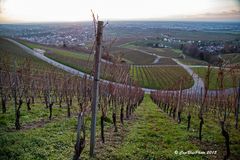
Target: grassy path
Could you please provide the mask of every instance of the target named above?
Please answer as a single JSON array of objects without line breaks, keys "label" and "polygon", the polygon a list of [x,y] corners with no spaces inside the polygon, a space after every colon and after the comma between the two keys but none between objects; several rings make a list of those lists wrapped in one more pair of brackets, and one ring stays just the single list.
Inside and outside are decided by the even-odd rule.
[{"label": "grassy path", "polygon": [[198,147],[190,142],[188,133],[185,128],[187,127],[183,125],[178,125],[164,113],[160,111],[154,103],[150,99],[149,95],[146,95],[144,100],[142,104],[138,107],[134,114],[135,114],[133,121],[129,121],[125,124],[127,129],[127,133],[124,137],[123,143],[117,146],[113,146],[105,145],[105,152],[98,152],[97,159],[202,159],[205,157],[201,155],[181,155],[175,154],[175,151],[186,151],[190,150],[193,151],[200,150]]}]

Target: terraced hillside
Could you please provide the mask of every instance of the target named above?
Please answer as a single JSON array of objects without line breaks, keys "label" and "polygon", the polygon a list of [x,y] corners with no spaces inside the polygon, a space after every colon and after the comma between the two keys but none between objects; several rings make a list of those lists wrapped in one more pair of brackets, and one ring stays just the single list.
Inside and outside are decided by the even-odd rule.
[{"label": "terraced hillside", "polygon": [[[21,160],[32,159],[69,159],[73,158],[75,141],[77,133],[76,128],[79,113],[84,110],[86,130],[86,142],[90,139],[90,117],[91,92],[92,84],[88,81],[77,76],[73,76],[57,69],[53,71],[54,67],[30,55],[16,45],[4,39],[0,39],[0,81],[1,110],[0,117],[0,159],[17,159]],[[109,91],[108,86],[100,83],[100,96],[105,98],[108,96],[113,97]],[[111,134],[110,130],[112,126],[112,121],[106,117],[104,124],[106,132]],[[101,112],[99,111],[97,115],[97,124],[96,135],[100,136],[100,120]],[[136,98],[134,93],[141,93],[142,97],[144,92],[135,88],[130,95],[124,94],[128,98],[132,97]],[[114,96],[119,97],[120,92],[126,91],[125,88],[118,87]],[[105,110],[105,115],[110,115],[113,109]],[[87,149],[84,149],[84,157],[88,157],[89,154]],[[18,64],[14,67],[14,71],[8,70],[13,68],[15,59]],[[131,101],[130,106],[135,106],[138,102]],[[118,106],[115,112],[120,113],[120,109]],[[89,149],[89,142],[85,146]],[[120,122],[117,123],[120,131]],[[30,60],[32,65],[27,65]],[[102,102],[99,107],[103,106]],[[108,140],[107,135],[105,140]]]},{"label": "terraced hillside", "polygon": [[[167,89],[174,90],[180,88],[179,81],[182,76],[186,80],[182,86],[182,88],[189,88],[193,85],[193,81],[191,77],[184,69],[180,67],[170,58],[160,58],[157,64],[163,67],[158,67],[154,66],[150,67],[143,67],[145,66],[140,67],[134,66],[130,67],[129,65],[117,65],[105,63],[102,63],[101,70],[101,77],[104,79],[119,82],[124,82],[126,78],[130,73],[133,80],[142,87],[146,88],[157,89]],[[92,58],[87,58],[87,54],[81,53],[76,53],[59,49],[48,47],[42,45],[25,42],[29,47],[34,48],[38,48],[43,49],[47,52],[43,53],[48,57],[61,63],[76,69],[87,73],[91,73],[93,65]],[[147,57],[151,55],[140,53],[143,55]],[[139,52],[136,51],[136,54],[139,54]],[[88,57],[92,57],[89,54]],[[151,56],[151,61],[153,60]],[[90,59],[88,60],[85,59]]]},{"label": "terraced hillside", "polygon": [[19,42],[23,44],[32,49],[41,49],[45,52],[43,54],[49,58],[50,58],[63,64],[67,65],[71,67],[87,73],[90,73],[91,71],[93,56],[89,54],[84,53],[74,52],[67,50],[61,49],[43,45],[38,44],[20,40]]},{"label": "terraced hillside", "polygon": [[171,59],[173,58],[160,58],[158,62],[157,61],[156,65],[177,65],[177,63],[176,62]]},{"label": "terraced hillside", "polygon": [[131,42],[121,45],[122,48],[129,49],[136,49],[145,52],[149,52],[147,53],[157,55],[159,56],[169,58],[176,58],[180,60],[183,63],[187,65],[207,65],[209,64],[205,61],[193,58],[186,55],[183,55],[182,51],[180,49],[166,48],[156,48],[144,46],[136,44],[136,42],[134,41],[132,42]]},{"label": "terraced hillside", "polygon": [[145,54],[139,51],[133,50],[128,48],[124,48],[116,47],[112,49],[111,54],[113,54],[115,56],[125,59],[128,63],[135,64],[152,64],[154,62],[155,58],[155,56]]},{"label": "terraced hillside", "polygon": [[230,54],[223,54],[222,57],[226,62],[227,60],[227,63],[234,64],[240,64],[240,53],[232,53]]},{"label": "terraced hillside", "polygon": [[65,73],[64,71],[57,69],[51,65],[43,61],[42,61],[35,57],[30,55],[27,53],[21,48],[12,43],[5,39],[1,38],[0,39],[0,54],[1,60],[0,62],[5,64],[9,64],[11,66],[7,66],[13,68],[14,61],[16,61],[17,68],[17,66],[27,62],[27,61],[31,61],[32,68],[30,69],[47,70],[52,71],[60,73]]},{"label": "terraced hillside", "polygon": [[[50,47],[38,44],[31,43],[31,42],[22,41],[20,42],[32,49],[42,49],[46,52],[44,54],[45,56],[70,67],[76,69],[85,73],[92,74],[93,72],[94,63],[93,61],[94,55],[84,53],[80,52],[74,52],[58,48]],[[120,82],[124,82],[126,78],[124,77],[128,77],[129,69],[129,65],[118,65],[102,62],[101,69],[101,78],[104,79],[112,81]]]}]

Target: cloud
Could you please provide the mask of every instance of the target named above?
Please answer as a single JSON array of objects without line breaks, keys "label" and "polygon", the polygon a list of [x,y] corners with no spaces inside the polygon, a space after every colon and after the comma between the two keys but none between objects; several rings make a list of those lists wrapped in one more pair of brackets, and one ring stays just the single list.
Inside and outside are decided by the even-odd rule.
[{"label": "cloud", "polygon": [[216,13],[207,13],[201,15],[205,16],[231,16],[240,15],[240,10],[231,10],[229,11],[224,11]]},{"label": "cloud", "polygon": [[4,1],[6,0],[0,0],[0,14],[2,14],[4,10]]},{"label": "cloud", "polygon": [[114,2],[111,0],[105,0],[105,3],[95,0],[67,0],[69,2],[57,0],[0,0],[0,16],[4,17],[4,19],[15,19],[19,21],[70,21],[91,20],[90,8],[98,13],[103,19],[126,20],[136,19],[139,20],[143,19],[170,20],[225,20],[231,19],[240,20],[240,0],[203,0],[199,1],[189,0],[151,0],[140,2],[137,0],[127,1],[129,0],[123,0]]},{"label": "cloud", "polygon": [[2,12],[2,7],[3,3],[2,5],[2,0],[0,0],[0,15]]},{"label": "cloud", "polygon": [[224,11],[216,12],[212,13],[214,12],[208,12],[201,14],[194,15],[188,16],[183,16],[187,19],[198,20],[239,20],[240,18],[240,10],[230,10],[228,11]]}]

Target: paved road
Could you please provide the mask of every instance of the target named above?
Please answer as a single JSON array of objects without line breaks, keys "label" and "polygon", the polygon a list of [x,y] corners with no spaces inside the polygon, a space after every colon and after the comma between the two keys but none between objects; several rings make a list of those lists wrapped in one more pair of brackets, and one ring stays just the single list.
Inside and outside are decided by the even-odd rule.
[{"label": "paved road", "polygon": [[194,83],[193,86],[189,89],[184,90],[184,91],[189,92],[189,91],[198,92],[200,95],[201,89],[202,88],[203,90],[204,86],[204,83],[202,79],[203,78],[201,78],[195,73],[193,71],[190,67],[180,62],[179,60],[173,58],[171,59],[177,63],[177,64],[183,68],[191,75],[192,75],[193,81],[194,79]]},{"label": "paved road", "polygon": [[[62,64],[49,58],[38,52],[33,50],[18,42],[14,40],[6,38],[6,40],[7,40],[15,44],[23,49],[28,53],[48,63],[69,73],[76,75],[79,75],[80,77],[84,77],[86,74],[89,79],[93,79],[94,78],[90,75],[83,72],[77,70],[68,66]],[[106,83],[110,83],[110,82],[117,85],[122,86],[123,86],[123,84],[110,81],[101,79],[101,82]],[[142,88],[145,92],[149,94],[152,91],[157,91],[154,89]],[[105,63],[105,60],[101,60],[104,61]]]},{"label": "paved road", "polygon": [[[87,74],[67,66],[53,60],[36,51],[33,50],[18,42],[14,40],[10,39],[7,38],[7,40],[15,44],[23,49],[28,53],[48,63],[52,65],[65,71],[75,75],[80,75],[78,76],[82,77]],[[88,74],[89,78],[91,78],[90,74],[89,76]]]},{"label": "paved road", "polygon": [[[194,68],[208,68],[208,66],[204,65],[188,65],[189,67]],[[219,69],[219,67],[215,66],[211,66],[211,68]]]},{"label": "paved road", "polygon": [[[14,40],[6,38],[9,41],[15,44],[23,49],[28,53],[50,64],[65,71],[75,75],[79,75],[81,77],[85,76],[86,74],[89,79],[93,79],[94,78],[90,75],[72,68],[68,66],[64,65],[49,58],[38,52],[33,50],[18,42]],[[186,65],[181,63],[179,60],[175,59],[173,59],[176,63],[185,69],[189,74],[193,76],[194,84],[191,88],[187,89],[184,90],[184,92],[196,92],[200,94],[201,90],[202,87],[202,89],[204,88],[204,84],[202,79],[196,74],[193,71],[190,67]],[[106,80],[101,79],[101,82],[106,83],[113,83],[117,85],[123,86],[123,84],[118,83]],[[148,93],[148,94],[153,91],[158,91],[154,89],[145,88],[141,88],[146,92],[144,93]],[[233,89],[226,89],[227,94],[228,93],[232,93]],[[152,55],[154,54],[144,51],[141,52],[144,53]],[[214,94],[217,92],[215,91],[211,91],[208,93]],[[179,92],[177,91],[165,91],[168,92]],[[106,63],[106,60],[101,59],[103,60],[101,61]],[[159,58],[161,58],[161,56],[159,56],[155,55],[156,56]],[[139,64],[138,66],[140,66]]]}]

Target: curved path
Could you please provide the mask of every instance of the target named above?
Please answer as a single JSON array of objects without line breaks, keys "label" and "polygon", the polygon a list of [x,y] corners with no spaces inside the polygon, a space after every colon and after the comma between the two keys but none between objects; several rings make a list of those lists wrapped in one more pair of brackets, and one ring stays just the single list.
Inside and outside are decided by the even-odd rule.
[{"label": "curved path", "polygon": [[[196,74],[193,72],[194,71],[190,68],[191,67],[182,63],[178,60],[174,58],[170,58],[174,61],[180,66],[184,69],[191,75],[192,75],[194,82],[193,86],[191,88],[183,90],[186,92],[192,91],[200,93],[202,89],[200,88],[204,88],[204,83],[202,79],[203,78],[201,78]],[[134,49],[130,48],[133,50],[138,51],[145,54],[151,55],[156,57],[156,58],[153,63],[154,64],[158,63],[161,58],[167,58],[164,56],[160,56],[154,53],[149,52],[137,49]],[[176,66],[176,65],[172,65],[175,66]],[[139,66],[141,66],[140,64]]]},{"label": "curved path", "polygon": [[189,89],[185,89],[184,91],[188,92],[190,89],[191,93],[192,91],[194,92],[198,92],[200,94],[202,89],[204,88],[204,83],[202,79],[203,78],[201,78],[195,73],[193,71],[190,67],[180,62],[179,60],[173,58],[171,59],[177,63],[177,64],[183,68],[191,75],[192,75],[192,77],[194,81],[194,82],[193,86]]},{"label": "curved path", "polygon": [[148,52],[146,51],[134,48],[128,48],[128,49],[141,52],[142,53],[147,54],[153,56],[155,56],[156,57],[154,61],[153,60],[152,64],[156,64],[159,63],[159,62],[161,58],[165,58],[167,57],[156,55],[158,54]]},{"label": "curved path", "polygon": [[[93,79],[94,78],[90,75],[62,64],[49,58],[38,52],[33,50],[18,42],[14,40],[7,38],[5,39],[15,44],[23,49],[28,53],[50,64],[65,71],[75,75],[78,75],[83,78],[86,74],[89,79]],[[185,69],[189,74],[193,76],[194,84],[191,88],[183,90],[185,92],[190,92],[199,93],[199,95],[201,91],[204,87],[204,84],[202,79],[196,74],[193,71],[190,67],[182,63],[176,59],[173,59],[176,63]],[[101,82],[108,83],[114,83],[114,84],[122,86],[123,84],[101,79]],[[145,92],[145,93],[149,93],[148,94],[153,91],[157,91],[156,89],[142,88]],[[143,53],[153,55],[160,59],[163,56],[159,56],[155,54],[154,54],[144,51],[142,51]],[[232,93],[233,89],[226,89],[228,94]],[[165,91],[168,92],[179,92],[177,91]],[[216,91],[210,91],[208,92],[216,93]],[[107,60],[101,60],[104,62]]]},{"label": "curved path", "polygon": [[[205,67],[207,68],[209,66],[193,65],[186,65],[182,63],[177,59],[174,58],[170,58],[177,63],[177,65],[163,65],[165,66],[180,66],[186,70],[192,77],[194,81],[194,83],[192,87],[188,89],[184,89],[183,92],[190,92],[197,93],[198,95],[202,95],[200,94],[204,93],[205,87],[204,82],[201,77],[198,76],[191,68],[201,67]],[[157,55],[157,54],[146,51],[141,50],[139,49],[133,48],[129,48],[129,49],[141,52],[142,53],[154,56],[156,57],[153,63],[154,65],[148,65],[146,66],[150,67],[155,66],[153,67],[164,66],[162,65],[157,65],[158,64],[155,64],[159,62],[161,58],[168,58],[170,57],[161,56]],[[225,94],[231,94],[234,92],[234,88],[228,88],[230,89],[226,89],[222,90]],[[208,90],[208,95],[214,95],[217,93],[216,90]],[[144,66],[144,67],[147,65],[137,65],[135,66],[139,67]],[[210,68],[214,68],[218,69],[220,67],[212,67]],[[172,91],[165,91],[168,92],[172,92]],[[178,91],[174,91],[173,92],[177,92]]]},{"label": "curved path", "polygon": [[[62,64],[49,58],[38,52],[33,50],[22,44],[14,40],[8,38],[4,38],[7,40],[15,44],[23,49],[28,53],[48,63],[52,65],[69,73],[80,76],[81,77],[87,76],[88,79],[93,79],[93,76],[90,75],[75,69],[68,66]],[[102,79],[99,81],[106,83],[112,83],[121,86],[123,86],[123,84],[110,81]],[[158,91],[154,89],[142,88],[145,92],[146,93],[150,93],[152,91]],[[106,62],[104,61],[107,61],[102,59],[101,61]]]}]

